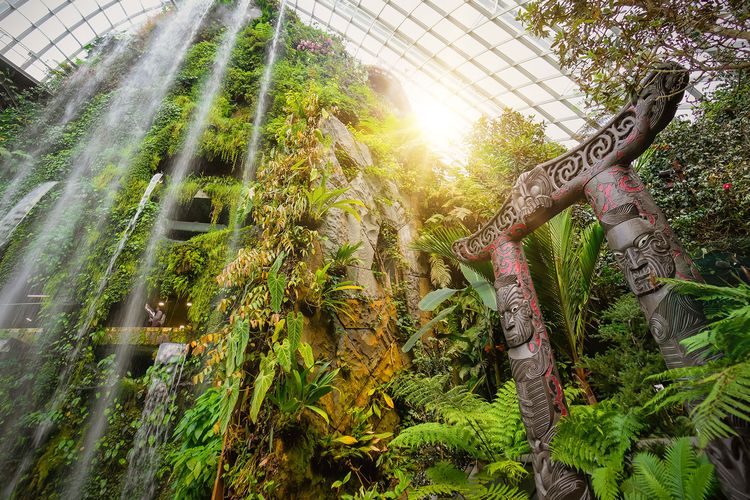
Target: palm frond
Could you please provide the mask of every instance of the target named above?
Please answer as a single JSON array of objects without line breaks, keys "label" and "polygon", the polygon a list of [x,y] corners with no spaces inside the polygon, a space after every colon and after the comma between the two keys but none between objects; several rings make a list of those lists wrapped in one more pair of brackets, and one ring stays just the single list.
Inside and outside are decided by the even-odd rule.
[{"label": "palm frond", "polygon": [[[452,251],[451,246],[456,240],[470,235],[470,231],[462,225],[438,225],[422,230],[415,240],[410,245],[412,249],[420,251],[430,255],[436,255],[442,257],[445,261],[457,268],[460,263]],[[494,280],[491,263],[487,262],[473,262],[468,265],[487,279]]]},{"label": "palm frond", "polygon": [[583,229],[577,237],[572,217],[572,209],[568,208],[562,212],[528,236],[523,244],[535,288],[547,320],[553,332],[552,340],[560,344],[558,335],[563,335],[566,341],[562,346],[574,361],[581,355],[584,334],[588,321],[588,304],[594,271],[599,257],[605,233],[598,224],[594,223]]}]

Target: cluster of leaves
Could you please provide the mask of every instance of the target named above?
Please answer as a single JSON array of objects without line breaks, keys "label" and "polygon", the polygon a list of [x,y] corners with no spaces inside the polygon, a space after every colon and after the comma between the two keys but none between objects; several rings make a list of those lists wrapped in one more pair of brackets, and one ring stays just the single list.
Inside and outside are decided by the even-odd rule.
[{"label": "cluster of leaves", "polygon": [[664,60],[676,61],[692,71],[711,72],[750,68],[750,51],[746,43],[750,35],[748,8],[741,2],[695,2],[688,0],[675,0],[668,2],[631,2],[626,0],[581,2],[573,0],[535,0],[527,5],[520,17],[534,36],[553,37],[552,47],[562,66],[575,74],[580,88],[597,101],[615,105],[625,90],[631,92],[651,69]]},{"label": "cluster of leaves", "polygon": [[661,391],[647,404],[647,408],[655,409],[684,404],[693,405],[689,413],[701,446],[705,446],[710,440],[731,436],[736,434],[729,421],[733,419],[750,423],[750,331],[750,286],[743,283],[734,288],[717,286],[677,280],[668,280],[679,292],[691,295],[702,302],[707,316],[712,322],[701,332],[682,341],[687,351],[699,353],[710,358],[704,365],[674,369],[651,377],[654,381],[669,382],[665,390]]},{"label": "cluster of leaves", "polygon": [[[453,457],[454,463],[440,461],[428,466],[425,473],[430,484],[419,487],[410,492],[409,498],[421,498],[429,495],[459,493],[475,498],[526,498],[515,486],[526,473],[521,464],[515,461],[521,454],[529,451],[513,381],[505,383],[490,404],[461,385],[446,389],[447,376],[425,377],[402,375],[392,384],[393,395],[400,401],[420,412],[427,421],[403,428],[398,436],[391,441],[390,446],[394,451],[406,452],[430,463],[429,456],[444,456],[446,452]],[[455,467],[465,462],[465,457],[480,461],[483,465],[481,473],[468,479],[466,472]]]},{"label": "cluster of leaves", "polygon": [[635,441],[642,426],[638,412],[634,410],[624,413],[614,404],[608,401],[590,406],[573,406],[568,416],[562,418],[558,425],[557,433],[552,443],[552,458],[591,475],[593,488],[599,498],[604,500],[617,499],[620,493],[619,485],[622,481],[626,464],[625,456]]},{"label": "cluster of leaves", "polygon": [[717,80],[718,89],[701,103],[693,120],[677,119],[661,133],[649,161],[638,171],[688,251],[697,258],[716,251],[745,256],[750,243],[747,239],[748,221],[745,215],[750,209],[750,198],[746,195],[750,181],[750,156],[746,147],[750,137],[750,72],[741,72],[734,74],[727,74]]}]

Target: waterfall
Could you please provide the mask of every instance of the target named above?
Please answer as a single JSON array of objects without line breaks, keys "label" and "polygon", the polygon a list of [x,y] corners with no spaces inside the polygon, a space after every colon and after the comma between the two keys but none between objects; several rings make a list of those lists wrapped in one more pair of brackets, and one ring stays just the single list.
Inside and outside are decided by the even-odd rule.
[{"label": "waterfall", "polygon": [[[39,261],[47,251],[53,254],[61,250],[59,239],[71,241],[73,231],[80,221],[85,203],[81,198],[82,182],[88,182],[93,169],[104,164],[117,165],[117,171],[103,192],[109,194],[96,206],[101,216],[96,229],[101,230],[106,222],[119,182],[129,169],[133,156],[130,146],[140,143],[150,127],[162,101],[171,86],[183,60],[211,4],[211,0],[188,0],[168,21],[158,26],[149,41],[148,48],[120,83],[103,116],[93,128],[91,135],[84,141],[74,159],[61,193],[45,219],[38,224],[35,234],[15,273],[0,290],[0,303],[8,303],[23,291],[28,281],[33,277]],[[84,240],[76,249],[77,258],[73,263],[84,264],[91,243]],[[9,310],[0,311],[0,325],[6,322]],[[73,267],[69,275],[76,276],[79,269]]]},{"label": "waterfall", "polygon": [[[160,211],[149,238],[147,247],[143,255],[133,292],[125,307],[124,325],[129,326],[139,326],[142,322],[144,305],[147,293],[145,279],[154,266],[158,247],[166,232],[167,221],[177,205],[180,185],[188,173],[208,121],[209,113],[218,94],[240,29],[247,20],[250,0],[241,0],[235,9],[214,60],[210,75],[202,87],[201,97],[182,146],[171,172],[170,181],[161,205]],[[114,389],[105,393],[96,403],[91,415],[91,423],[84,441],[84,451],[76,466],[73,482],[67,495],[68,498],[75,498],[79,493],[86,479],[97,443],[106,430],[106,410],[114,401],[116,395]],[[122,367],[126,366],[132,355],[132,347],[126,338],[118,346],[116,353],[116,366],[105,385],[109,387],[114,387]]]},{"label": "waterfall", "polygon": [[[16,165],[12,167],[13,160],[6,160],[0,167],[0,171],[7,171],[12,168],[16,171],[3,191],[0,200],[0,214],[6,212],[24,186],[23,182],[27,179],[42,156],[63,133],[65,127],[85,109],[85,105],[96,93],[107,79],[111,78],[113,67],[122,60],[129,45],[126,40],[113,39],[112,45],[104,43],[92,52],[89,57],[95,59],[101,55],[101,60],[93,65],[82,65],[65,81],[42,111],[24,131],[22,136],[35,138],[34,144],[23,159]],[[49,136],[45,138],[45,131]]]},{"label": "waterfall", "polygon": [[49,181],[39,185],[19,201],[0,221],[0,250],[4,249],[14,231],[23,220],[34,207],[57,183],[56,181]]},{"label": "waterfall", "polygon": [[[162,173],[156,173],[152,178],[140,200],[135,213],[125,229],[111,258],[108,266],[98,285],[97,292],[89,306],[84,320],[79,327],[73,342],[74,347],[67,355],[63,366],[63,370],[59,377],[60,381],[51,400],[49,410],[52,415],[60,409],[66,397],[73,369],[83,346],[83,336],[87,333],[96,313],[96,308],[98,300],[105,288],[116,263],[129,238],[136,226],[142,212],[150,198],[151,194],[162,177]],[[10,496],[18,481],[25,474],[35,455],[35,450],[45,442],[53,424],[50,419],[46,419],[38,425],[34,432],[32,440],[32,447],[26,451],[13,478],[6,487],[5,495]]]},{"label": "waterfall", "polygon": [[159,346],[154,365],[155,371],[152,375],[152,380],[148,390],[138,429],[135,436],[133,447],[128,456],[128,469],[124,486],[121,495],[121,500],[131,500],[138,499],[147,500],[154,497],[155,491],[154,477],[159,465],[159,448],[165,443],[168,436],[171,408],[176,398],[176,391],[179,385],[186,357],[187,345],[174,343],[164,343]]},{"label": "waterfall", "polygon": [[[270,88],[273,67],[277,58],[287,0],[282,0],[279,9],[279,13],[274,30],[274,34],[267,58],[266,64],[260,84],[258,99],[253,121],[251,136],[246,157],[244,162],[243,175],[243,193],[250,182],[254,181],[257,168],[257,155],[260,144],[261,129],[268,107],[268,96]],[[229,259],[233,258],[238,248],[240,226],[242,221],[236,220],[234,226],[233,234],[229,250]],[[241,211],[238,210],[238,218]]]},{"label": "waterfall", "polygon": [[[67,265],[67,273],[71,280],[76,279],[87,261],[93,241],[85,238],[72,242],[72,230],[80,221],[85,200],[81,195],[82,188],[97,167],[109,163],[117,166],[116,171],[104,191],[105,199],[95,201],[98,217],[94,222],[95,232],[102,233],[109,220],[109,213],[122,177],[129,171],[133,158],[133,145],[140,144],[151,126],[162,101],[171,87],[184,59],[212,4],[212,0],[186,0],[174,14],[156,27],[150,36],[143,53],[119,82],[103,114],[76,152],[62,190],[50,211],[35,227],[34,236],[17,266],[17,271],[0,290],[0,303],[8,303],[25,289],[27,282],[35,275],[39,261],[49,253],[55,254],[65,250],[57,248],[67,240],[76,245],[74,259]],[[15,431],[23,411],[10,417],[3,425],[3,455],[13,448],[17,435]],[[17,482],[25,472],[23,460],[13,479],[4,489],[7,496],[11,494]],[[50,309],[63,310],[65,300],[59,297],[52,297]],[[37,369],[40,353],[29,362],[29,373]],[[0,310],[0,323],[6,323],[11,310]],[[81,496],[76,492],[73,497]]]}]

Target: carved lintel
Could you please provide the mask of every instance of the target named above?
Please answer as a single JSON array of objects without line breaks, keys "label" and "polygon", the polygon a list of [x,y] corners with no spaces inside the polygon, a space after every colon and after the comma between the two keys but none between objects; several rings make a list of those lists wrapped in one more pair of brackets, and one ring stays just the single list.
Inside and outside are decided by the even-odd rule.
[{"label": "carved lintel", "polygon": [[568,413],[560,380],[555,364],[554,357],[521,243],[516,241],[496,241],[492,257],[496,276],[495,285],[502,326],[509,348],[508,353],[517,390],[522,417],[532,452],[535,479],[539,498],[545,500],[578,500],[591,498],[587,481],[582,475],[560,463],[552,461],[549,446],[555,432],[555,426],[560,417]]},{"label": "carved lintel", "polygon": [[688,81],[686,72],[678,65],[666,65],[657,70],[645,80],[642,89],[632,103],[625,107],[595,134],[579,146],[556,158],[540,165],[520,177],[513,189],[511,195],[495,216],[471,236],[456,241],[453,245],[453,253],[463,261],[488,260],[492,252],[494,243],[501,239],[520,239],[550,218],[583,196],[583,188],[589,180],[600,172],[614,165],[627,165],[649,147],[657,133],[663,129],[673,117]]}]

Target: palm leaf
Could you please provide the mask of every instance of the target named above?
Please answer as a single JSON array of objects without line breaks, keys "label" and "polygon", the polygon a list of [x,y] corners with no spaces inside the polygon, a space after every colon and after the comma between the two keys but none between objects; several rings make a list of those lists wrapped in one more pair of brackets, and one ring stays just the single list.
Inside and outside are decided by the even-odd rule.
[{"label": "palm leaf", "polygon": [[440,321],[444,320],[447,316],[455,310],[457,306],[451,306],[443,310],[411,336],[407,341],[402,348],[402,352],[409,352],[420,338],[436,324]]},{"label": "palm leaf", "polygon": [[691,449],[689,439],[685,438],[681,438],[673,443],[666,453],[666,466],[670,472],[663,478],[666,484],[675,498],[686,498],[686,485],[687,479],[686,475],[695,467],[695,456]]},{"label": "palm leaf", "polygon": [[[460,226],[437,226],[421,231],[419,235],[411,244],[411,248],[425,253],[430,255],[434,254],[444,258],[449,263],[453,264],[454,267],[458,267],[459,261],[452,251],[452,244],[458,239],[468,236],[470,232],[462,225]],[[494,275],[491,263],[489,262],[473,262],[465,264],[489,280],[494,280]]]}]

